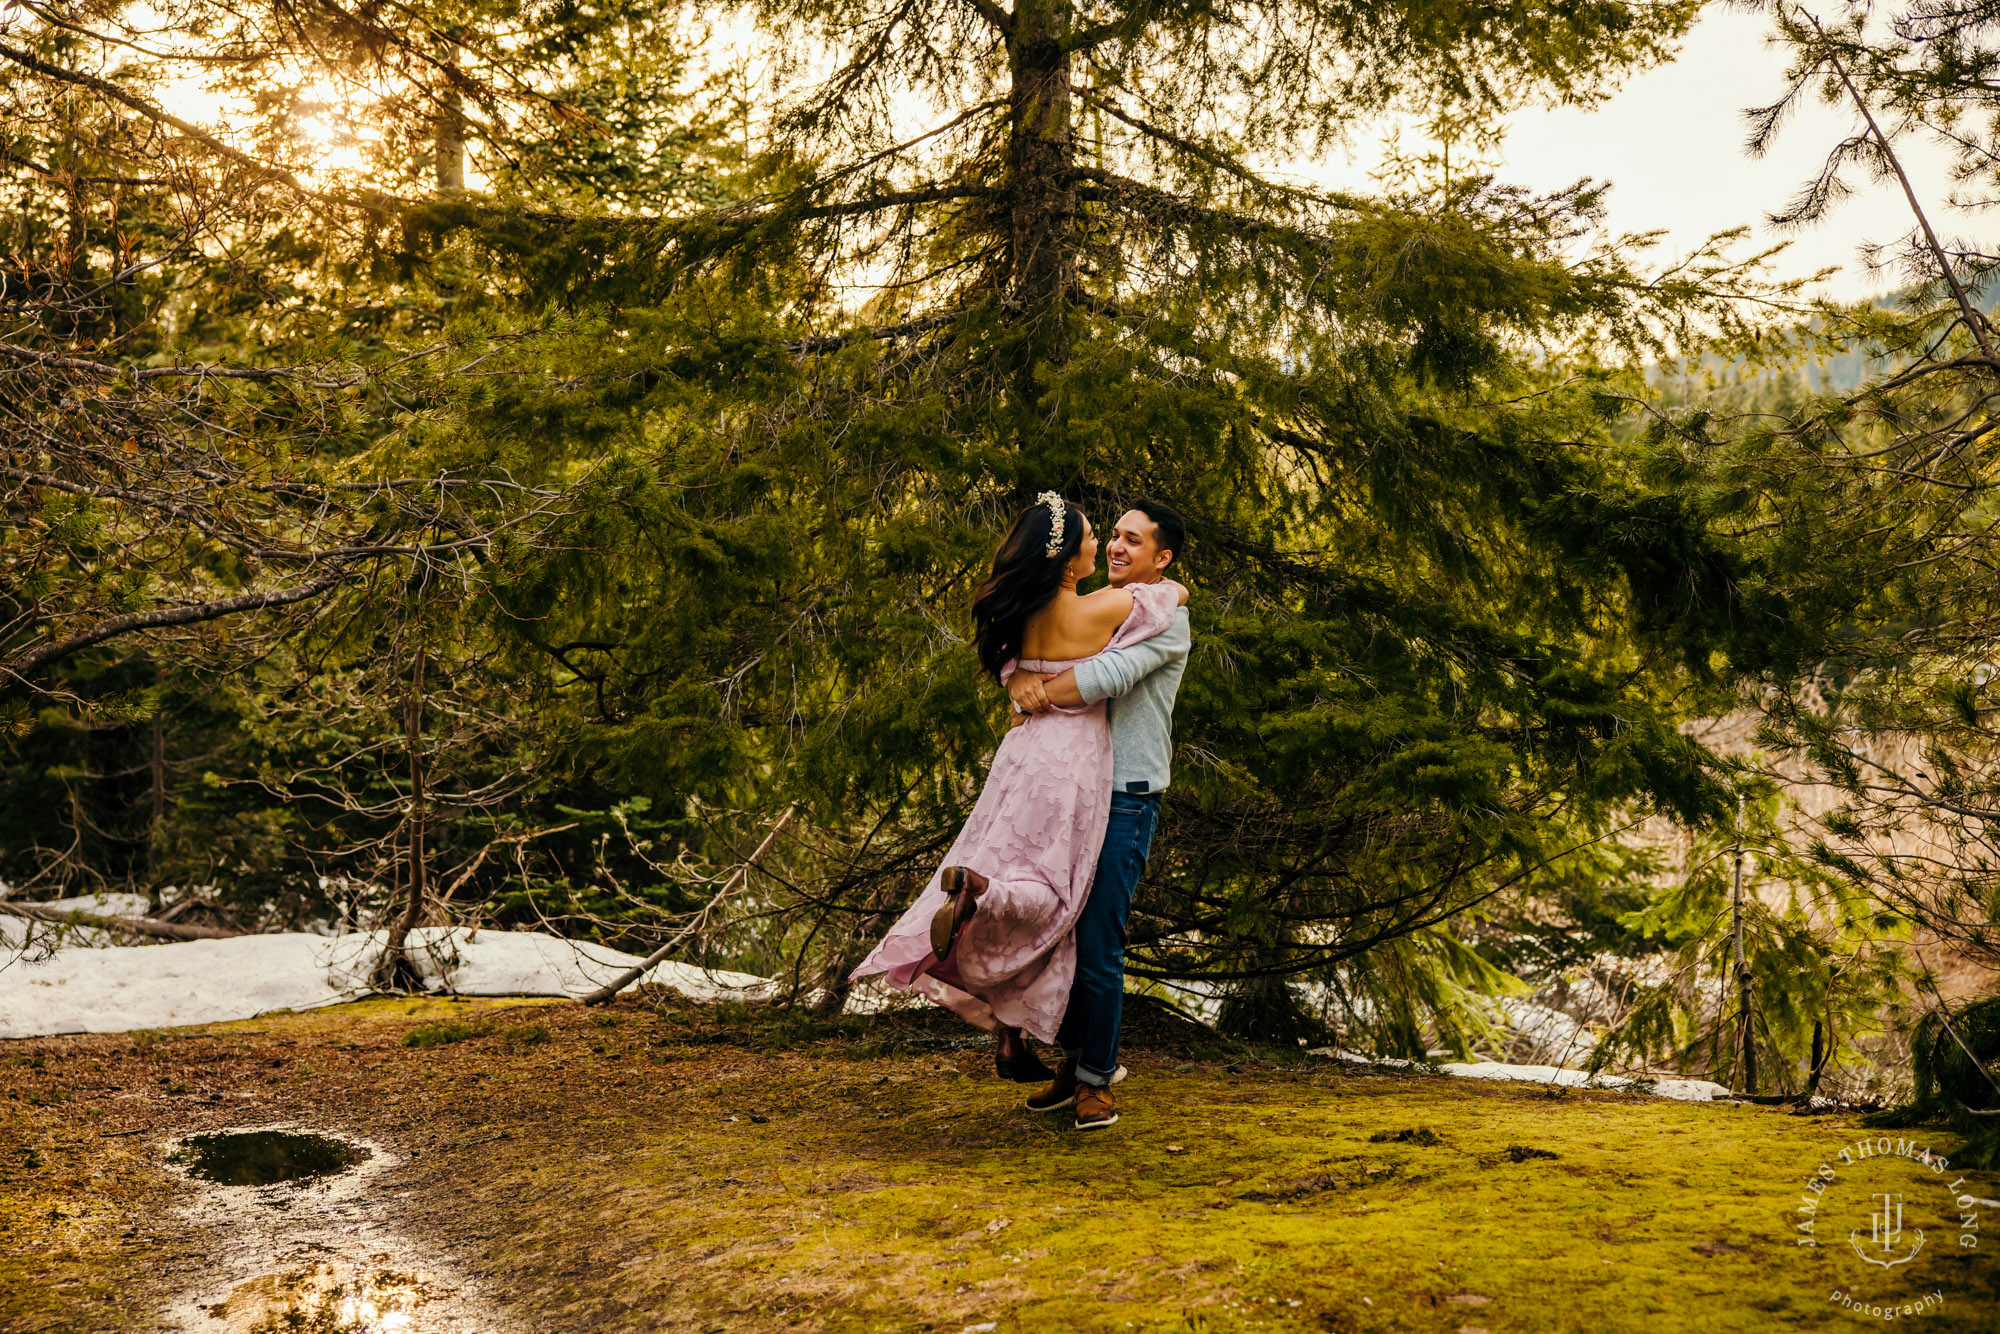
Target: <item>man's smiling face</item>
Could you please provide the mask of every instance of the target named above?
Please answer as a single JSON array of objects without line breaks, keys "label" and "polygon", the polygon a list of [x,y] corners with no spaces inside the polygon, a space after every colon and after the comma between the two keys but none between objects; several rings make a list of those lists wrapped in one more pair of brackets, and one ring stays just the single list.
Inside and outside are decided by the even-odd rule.
[{"label": "man's smiling face", "polygon": [[1132,509],[1121,515],[1113,529],[1107,546],[1109,581],[1114,588],[1135,582],[1146,583],[1158,581],[1173,558],[1173,553],[1159,548],[1157,527],[1151,518],[1141,510]]}]

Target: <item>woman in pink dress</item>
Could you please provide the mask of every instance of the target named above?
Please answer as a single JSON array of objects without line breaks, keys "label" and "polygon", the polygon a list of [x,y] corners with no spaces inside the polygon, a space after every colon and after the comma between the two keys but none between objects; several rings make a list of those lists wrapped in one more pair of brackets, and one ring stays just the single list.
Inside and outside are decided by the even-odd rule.
[{"label": "woman in pink dress", "polygon": [[[1001,742],[974,810],[927,887],[852,975],[856,980],[881,974],[887,984],[924,995],[996,1036],[996,1067],[1003,1076],[1026,1082],[1051,1074],[1026,1046],[1022,1031],[1052,1043],[1066,1006],[1076,963],[1072,928],[1086,900],[1106,829],[1112,786],[1111,736],[1104,703],[1073,709],[1051,709],[1013,727]],[[1003,684],[1016,667],[1055,675],[1102,651],[1142,641],[1169,627],[1188,590],[1170,580],[1078,596],[1075,585],[1095,572],[1098,543],[1087,518],[1050,491],[1016,519],[973,601],[981,664]]]}]

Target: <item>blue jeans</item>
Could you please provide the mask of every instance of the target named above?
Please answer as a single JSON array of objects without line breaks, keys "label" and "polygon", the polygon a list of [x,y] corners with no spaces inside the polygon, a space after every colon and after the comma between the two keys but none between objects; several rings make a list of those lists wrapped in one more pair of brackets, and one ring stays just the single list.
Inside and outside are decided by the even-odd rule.
[{"label": "blue jeans", "polygon": [[1126,923],[1135,889],[1148,857],[1160,813],[1159,794],[1113,793],[1104,845],[1099,856],[1090,894],[1075,926],[1076,970],[1068,1005],[1056,1038],[1068,1057],[1076,1060],[1081,1081],[1104,1086],[1117,1069],[1124,983],[1123,959],[1126,940]]}]

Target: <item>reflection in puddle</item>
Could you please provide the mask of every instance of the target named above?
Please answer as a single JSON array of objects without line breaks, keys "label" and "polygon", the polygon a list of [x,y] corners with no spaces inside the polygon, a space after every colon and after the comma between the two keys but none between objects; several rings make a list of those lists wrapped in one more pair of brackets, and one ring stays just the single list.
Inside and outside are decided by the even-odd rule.
[{"label": "reflection in puddle", "polygon": [[411,1334],[418,1329],[414,1312],[425,1300],[423,1274],[379,1268],[360,1271],[346,1264],[323,1263],[285,1274],[270,1274],[236,1285],[226,1300],[207,1308],[208,1314],[234,1334]]},{"label": "reflection in puddle", "polygon": [[169,1161],[187,1167],[194,1175],[219,1184],[234,1186],[257,1186],[328,1176],[345,1171],[370,1157],[370,1151],[327,1136],[283,1130],[260,1130],[189,1135],[168,1156]]}]

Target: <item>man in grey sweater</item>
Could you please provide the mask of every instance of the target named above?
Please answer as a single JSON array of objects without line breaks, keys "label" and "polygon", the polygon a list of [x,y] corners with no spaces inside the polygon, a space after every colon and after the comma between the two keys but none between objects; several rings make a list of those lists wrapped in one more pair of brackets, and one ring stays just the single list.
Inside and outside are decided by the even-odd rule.
[{"label": "man in grey sweater", "polygon": [[[1172,710],[1191,644],[1188,611],[1183,605],[1166,631],[1126,648],[1104,652],[1053,678],[1016,672],[1009,687],[1016,708],[1024,716],[1056,705],[1073,706],[1109,699],[1113,743],[1113,793],[1106,834],[1089,897],[1075,927],[1076,971],[1067,1009],[1057,1037],[1067,1056],[1052,1085],[1025,1102],[1031,1110],[1052,1112],[1075,1105],[1078,1129],[1103,1128],[1119,1119],[1109,1087],[1117,1073],[1124,976],[1123,961],[1129,905],[1150,851],[1159,815],[1160,797],[1170,780]],[[1141,500],[1119,518],[1108,543],[1109,580],[1116,587],[1159,581],[1186,541],[1182,516],[1157,501]]]}]

